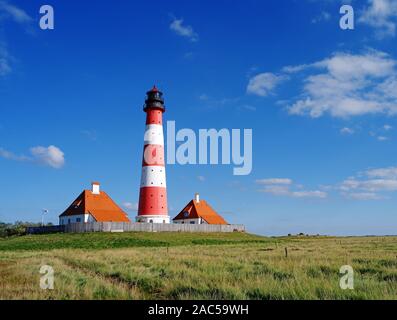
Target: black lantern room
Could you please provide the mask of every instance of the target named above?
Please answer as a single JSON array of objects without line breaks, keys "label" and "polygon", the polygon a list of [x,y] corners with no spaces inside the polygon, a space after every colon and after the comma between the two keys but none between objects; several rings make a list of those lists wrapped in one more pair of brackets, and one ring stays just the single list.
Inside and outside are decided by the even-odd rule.
[{"label": "black lantern room", "polygon": [[164,103],[163,94],[162,92],[158,90],[156,86],[154,86],[151,90],[146,93],[147,97],[145,101],[144,109],[145,113],[149,108],[152,109],[158,109],[164,112],[165,112],[165,108]]}]

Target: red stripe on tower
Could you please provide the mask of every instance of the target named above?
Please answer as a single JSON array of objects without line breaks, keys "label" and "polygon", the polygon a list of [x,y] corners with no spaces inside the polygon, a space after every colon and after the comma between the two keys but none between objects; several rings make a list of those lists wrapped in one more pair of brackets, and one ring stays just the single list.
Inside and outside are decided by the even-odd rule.
[{"label": "red stripe on tower", "polygon": [[153,89],[147,92],[147,98],[145,102],[144,109],[146,113],[146,128],[144,138],[144,145],[140,189],[139,204],[138,209],[137,222],[154,223],[169,223],[170,219],[168,215],[166,183],[164,147],[164,138],[162,122],[162,116],[165,111],[163,95],[154,85]]}]

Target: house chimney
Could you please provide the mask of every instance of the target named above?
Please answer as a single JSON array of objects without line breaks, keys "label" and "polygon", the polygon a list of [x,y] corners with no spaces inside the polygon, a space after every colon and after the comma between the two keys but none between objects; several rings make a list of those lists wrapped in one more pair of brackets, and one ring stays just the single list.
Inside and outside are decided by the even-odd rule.
[{"label": "house chimney", "polygon": [[200,201],[199,193],[196,193],[195,195],[195,199],[196,203],[199,203]]},{"label": "house chimney", "polygon": [[96,194],[99,195],[100,193],[100,183],[96,182],[92,182],[92,194]]}]

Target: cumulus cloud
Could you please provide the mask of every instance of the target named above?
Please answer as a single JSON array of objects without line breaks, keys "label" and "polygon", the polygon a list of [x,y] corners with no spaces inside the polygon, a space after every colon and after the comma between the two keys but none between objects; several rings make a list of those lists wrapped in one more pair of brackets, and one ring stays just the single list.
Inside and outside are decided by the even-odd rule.
[{"label": "cumulus cloud", "polygon": [[0,148],[0,157],[4,158],[4,159],[17,161],[24,162],[30,162],[51,167],[57,169],[59,169],[63,167],[65,163],[64,153],[57,147],[52,145],[48,147],[39,146],[30,148],[30,156],[21,155],[17,155],[10,151]]},{"label": "cumulus cloud", "polygon": [[284,178],[270,178],[268,179],[262,179],[256,180],[256,184],[261,185],[261,189],[257,191],[271,194],[277,196],[286,196],[294,198],[318,198],[323,199],[327,197],[327,193],[323,191],[317,190],[296,190],[304,187],[300,185],[294,185],[292,179]]},{"label": "cumulus cloud", "polygon": [[289,74],[291,74],[299,72],[304,70],[310,67],[311,67],[311,65],[303,64],[302,65],[290,66],[286,66],[282,68],[282,72]]},{"label": "cumulus cloud", "polygon": [[[251,78],[247,87],[247,93],[265,97],[274,92],[275,88],[283,81],[294,79],[300,81],[303,77],[302,89],[296,98],[280,100],[280,104],[285,105],[290,115],[304,115],[316,118],[329,114],[333,117],[344,118],[373,114],[384,114],[390,116],[397,115],[397,61],[384,52],[369,49],[362,53],[357,54],[338,52],[325,59],[307,64],[283,66],[279,74],[269,73],[261,73]],[[295,75],[299,73],[299,78]]]},{"label": "cumulus cloud", "polygon": [[315,190],[317,191],[295,191],[291,192],[292,197],[299,198],[325,198],[327,197],[327,193],[323,191]]},{"label": "cumulus cloud", "polygon": [[262,192],[267,193],[278,196],[286,196],[290,195],[290,190],[288,186],[282,185],[268,185],[270,186],[265,186],[260,189],[259,191]]},{"label": "cumulus cloud", "polygon": [[354,193],[349,193],[345,194],[345,197],[349,199],[356,200],[380,200],[385,198],[375,193],[367,192],[356,192],[358,193],[352,192]]},{"label": "cumulus cloud", "polygon": [[[288,107],[289,114],[298,115],[308,115],[314,118],[320,117],[327,113],[334,117],[344,118],[361,115],[382,113],[394,116],[397,112],[397,99],[394,91],[389,91],[389,87],[397,86],[394,82],[397,75],[396,69],[397,61],[391,58],[385,53],[372,50],[364,54],[355,55],[347,53],[337,53],[331,57],[305,67],[319,72],[310,75],[305,79],[304,84],[303,91],[300,98]],[[302,66],[298,67],[302,70]]]},{"label": "cumulus cloud", "polygon": [[364,9],[358,21],[362,23],[366,24],[376,29],[376,36],[379,38],[390,37],[394,37],[396,33],[397,11],[397,0],[368,0],[367,6]]},{"label": "cumulus cloud", "polygon": [[255,76],[250,79],[247,88],[247,93],[264,97],[269,95],[275,88],[279,84],[288,78],[284,75],[278,75],[271,73],[262,73]]},{"label": "cumulus cloud", "polygon": [[397,167],[390,167],[386,168],[373,169],[366,171],[366,175],[373,178],[374,177],[392,179],[397,179]]},{"label": "cumulus cloud", "polygon": [[283,185],[290,185],[294,182],[290,179],[286,178],[270,178],[268,179],[262,179],[256,180],[257,185],[258,184],[265,185],[272,185],[276,184]]},{"label": "cumulus cloud", "polygon": [[390,167],[386,168],[380,168],[368,170],[363,173],[359,174],[355,177],[350,177],[342,182],[339,187],[339,189],[346,198],[358,200],[378,200],[386,198],[385,193],[388,193],[397,191],[397,167]]},{"label": "cumulus cloud", "polygon": [[190,41],[194,42],[198,41],[198,34],[194,31],[192,27],[188,25],[184,25],[184,20],[182,19],[178,19],[174,18],[170,25],[170,30],[183,37],[190,39]]},{"label": "cumulus cloud", "polygon": [[359,172],[354,176],[347,178],[340,183],[333,185],[319,186],[317,190],[308,190],[302,185],[295,183],[292,179],[286,178],[273,178],[259,179],[254,182],[260,187],[257,191],[268,194],[293,198],[301,198],[324,199],[328,198],[330,192],[336,192],[346,199],[361,201],[378,200],[384,200],[390,198],[390,195],[397,192],[397,167],[385,167],[379,168],[369,169],[363,172]]},{"label": "cumulus cloud", "polygon": [[52,145],[48,147],[36,146],[38,147],[31,147],[30,151],[35,161],[39,162],[38,163],[58,169],[64,166],[65,163],[64,154],[58,147]]},{"label": "cumulus cloud", "polygon": [[345,127],[341,129],[340,132],[341,134],[346,135],[350,135],[354,134],[355,131],[353,129],[346,127]]},{"label": "cumulus cloud", "polygon": [[361,190],[376,192],[377,191],[397,191],[397,180],[391,179],[377,179],[363,180],[359,180],[355,178],[349,178],[342,183],[341,188],[342,191]]}]

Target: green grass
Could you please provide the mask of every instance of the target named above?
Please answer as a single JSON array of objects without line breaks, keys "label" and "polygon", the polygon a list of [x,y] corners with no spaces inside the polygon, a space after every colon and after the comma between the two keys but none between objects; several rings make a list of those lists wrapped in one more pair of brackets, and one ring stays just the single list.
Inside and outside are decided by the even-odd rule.
[{"label": "green grass", "polygon": [[[217,234],[169,233],[92,233],[88,234],[60,234],[29,236],[0,240],[0,299],[267,299],[397,299],[397,237],[334,238],[330,237],[301,237],[269,238],[239,233]],[[39,269],[45,263],[55,269],[55,290],[41,290],[39,286]],[[339,268],[346,264],[351,265],[355,270],[354,290],[342,290],[339,286]],[[287,246],[289,257],[284,257]]]},{"label": "green grass", "polygon": [[47,235],[34,235],[4,239],[0,239],[0,251],[28,250],[33,251],[42,251],[58,249],[84,249],[93,250],[115,248],[144,247],[160,247],[190,245],[228,245],[240,243],[265,243],[276,240],[248,234],[231,233],[227,234],[199,233],[154,233],[132,232],[130,233],[98,233],[66,234],[62,233]]}]

